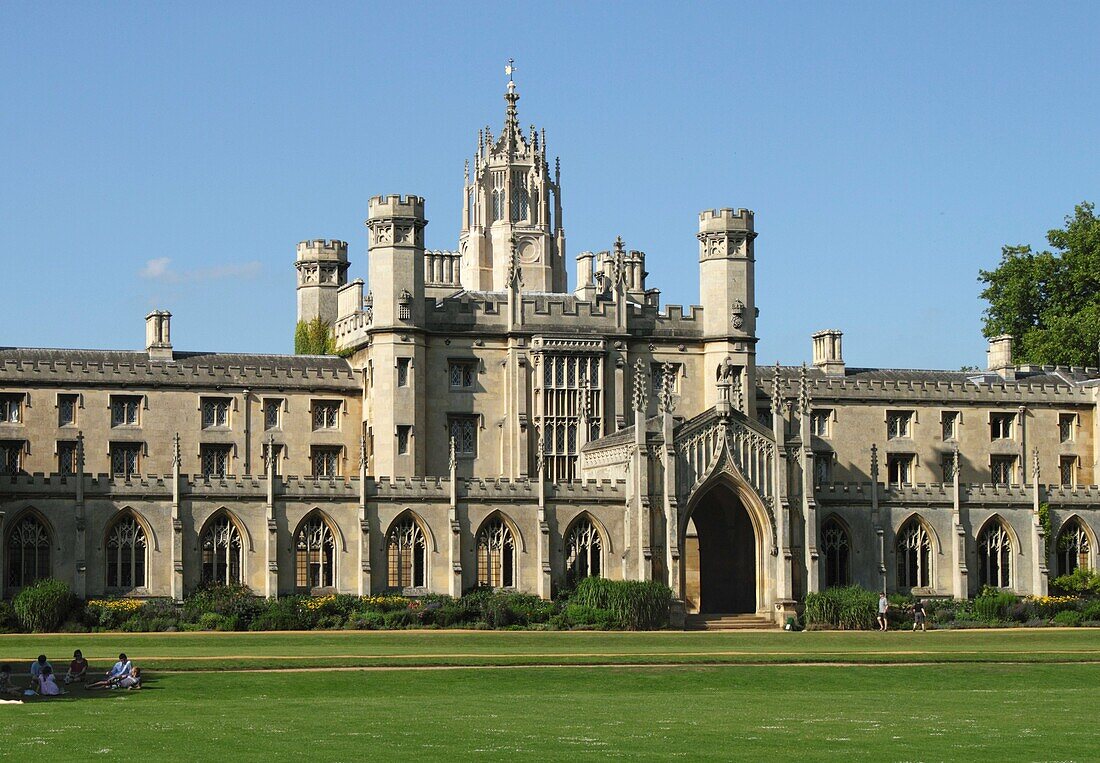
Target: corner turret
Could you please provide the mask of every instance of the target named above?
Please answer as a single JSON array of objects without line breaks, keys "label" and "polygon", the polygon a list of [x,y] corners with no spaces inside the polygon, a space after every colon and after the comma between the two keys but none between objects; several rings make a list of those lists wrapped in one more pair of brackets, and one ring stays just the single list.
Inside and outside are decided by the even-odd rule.
[{"label": "corner turret", "polygon": [[297,318],[299,322],[310,321],[319,317],[331,326],[337,320],[337,291],[346,284],[349,265],[346,241],[316,239],[298,243],[295,265],[297,272]]}]

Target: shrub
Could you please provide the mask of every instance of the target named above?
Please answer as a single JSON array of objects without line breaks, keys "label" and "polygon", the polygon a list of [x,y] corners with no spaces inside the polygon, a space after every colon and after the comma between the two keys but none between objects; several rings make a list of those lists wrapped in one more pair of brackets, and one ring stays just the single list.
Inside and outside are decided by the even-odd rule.
[{"label": "shrub", "polygon": [[58,629],[58,632],[63,633],[87,633],[91,630],[89,626],[80,620],[70,620],[65,621]]},{"label": "shrub", "polygon": [[569,603],[596,609],[607,609],[614,615],[616,626],[634,630],[651,630],[667,626],[672,591],[665,585],[656,581],[613,581],[602,578],[588,577],[578,583]]},{"label": "shrub", "polygon": [[19,627],[19,619],[11,602],[4,600],[0,600],[0,633],[13,632],[17,631]]},{"label": "shrub", "polygon": [[385,625],[384,615],[380,612],[376,611],[367,611],[365,612],[354,612],[349,615],[343,627],[348,630],[377,630],[382,629]]},{"label": "shrub", "polygon": [[415,617],[412,611],[406,609],[387,612],[383,615],[383,621],[386,628],[395,629],[405,628],[411,625],[415,624]]},{"label": "shrub", "polygon": [[1085,621],[1096,621],[1100,620],[1100,600],[1095,600],[1087,603],[1082,610],[1082,615]]},{"label": "shrub", "polygon": [[260,612],[256,615],[248,626],[248,630],[255,631],[263,631],[302,630],[304,627],[295,598],[268,601]]},{"label": "shrub", "polygon": [[610,610],[586,606],[571,601],[564,609],[565,623],[570,626],[592,627],[603,630],[611,629],[617,625],[617,618]]},{"label": "shrub", "polygon": [[193,592],[185,601],[183,607],[183,619],[189,622],[200,622],[203,614],[212,613],[236,618],[245,627],[264,609],[264,601],[255,596],[247,586],[235,584],[231,585],[214,584],[205,586]]},{"label": "shrub", "polygon": [[234,631],[238,629],[238,618],[234,615],[225,615],[214,612],[206,612],[199,617],[197,624],[200,630],[211,631]]},{"label": "shrub", "polygon": [[978,619],[991,623],[1009,620],[1014,606],[1017,602],[1017,597],[1009,592],[986,588],[974,601],[974,610]]},{"label": "shrub", "polygon": [[101,629],[112,630],[119,629],[123,623],[139,613],[145,605],[144,600],[124,598],[122,599],[111,599],[89,600],[85,607],[86,614],[92,625],[97,626]]},{"label": "shrub", "polygon": [[1028,597],[1027,601],[1032,605],[1035,616],[1049,620],[1062,611],[1069,610],[1077,610],[1082,603],[1076,596],[1047,596],[1045,597]]},{"label": "shrub", "polygon": [[1060,576],[1051,581],[1051,587],[1052,591],[1075,596],[1100,596],[1100,572],[1078,566],[1071,574]]},{"label": "shrub", "polygon": [[13,601],[14,609],[21,625],[27,630],[33,632],[46,632],[56,630],[71,609],[74,599],[67,584],[62,581],[50,578],[39,581],[22,589]]},{"label": "shrub", "polygon": [[1085,619],[1080,611],[1073,610],[1064,610],[1057,613],[1053,618],[1054,625],[1073,627],[1080,626]]},{"label": "shrub", "polygon": [[806,594],[804,616],[808,626],[821,627],[830,627],[847,630],[866,630],[876,627],[876,618],[878,595],[859,586],[850,586],[838,588],[830,588],[823,592]]}]

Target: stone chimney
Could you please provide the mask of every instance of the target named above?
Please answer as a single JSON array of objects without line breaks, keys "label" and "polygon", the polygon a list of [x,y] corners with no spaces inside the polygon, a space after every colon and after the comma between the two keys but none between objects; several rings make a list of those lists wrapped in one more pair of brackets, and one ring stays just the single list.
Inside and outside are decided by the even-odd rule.
[{"label": "stone chimney", "polygon": [[987,353],[987,367],[988,371],[996,373],[1007,381],[1014,381],[1016,377],[1016,371],[1013,359],[1013,337],[1008,333],[990,338]]},{"label": "stone chimney", "polygon": [[835,329],[826,329],[812,335],[813,349],[812,355],[814,367],[821,369],[829,376],[845,376],[845,365],[842,354],[842,331]]},{"label": "stone chimney", "polygon": [[150,360],[169,361],[173,360],[173,352],[170,337],[170,325],[171,313],[167,311],[155,310],[146,315],[146,347]]}]

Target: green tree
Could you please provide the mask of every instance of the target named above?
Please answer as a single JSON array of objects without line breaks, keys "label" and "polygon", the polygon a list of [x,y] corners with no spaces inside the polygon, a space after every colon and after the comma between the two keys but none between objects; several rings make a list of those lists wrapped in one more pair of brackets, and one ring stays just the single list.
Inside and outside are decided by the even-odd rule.
[{"label": "green tree", "polygon": [[295,335],[295,354],[304,355],[330,355],[335,354],[335,343],[331,327],[327,321],[319,316],[307,321],[299,321],[296,326]]},{"label": "green tree", "polygon": [[1065,220],[1065,228],[1049,230],[1047,239],[1053,251],[1034,252],[1030,246],[1003,246],[1000,265],[992,271],[980,271],[979,281],[986,285],[980,296],[990,304],[985,311],[983,332],[986,338],[1009,333],[1014,339],[1014,358],[1023,363],[1097,366],[1100,361],[1100,222],[1092,203],[1082,201]]}]

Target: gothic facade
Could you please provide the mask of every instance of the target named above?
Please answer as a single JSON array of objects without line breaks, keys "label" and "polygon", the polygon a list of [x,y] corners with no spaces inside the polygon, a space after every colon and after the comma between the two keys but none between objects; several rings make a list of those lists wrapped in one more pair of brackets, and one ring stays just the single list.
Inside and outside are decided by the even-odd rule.
[{"label": "gothic facade", "polygon": [[68,580],[79,595],[181,596],[205,582],[240,582],[269,597],[296,592],[441,592],[457,595],[477,584],[549,595],[571,576],[664,580],[672,587],[681,612],[748,612],[781,621],[807,592],[847,583],[934,596],[970,597],[986,585],[1042,595],[1051,576],[1096,563],[1100,502],[1097,458],[1099,373],[1096,369],[1017,366],[1008,337],[994,339],[986,372],[848,368],[838,330],[814,334],[809,365],[758,367],[754,213],[745,209],[708,210],[699,215],[699,306],[660,305],[660,291],[646,285],[645,254],[616,241],[603,251],[579,253],[573,290],[568,290],[560,163],[549,161],[545,133],[520,129],[515,86],[509,81],[502,132],[481,131],[463,183],[463,222],[455,252],[424,248],[425,200],[416,196],[377,196],[368,202],[367,280],[350,280],[347,243],[315,239],[297,245],[297,317],[331,324],[339,356],[282,356],[175,351],[165,310],[149,313],[144,352],[0,348],[0,584],[6,597],[41,576]]}]

